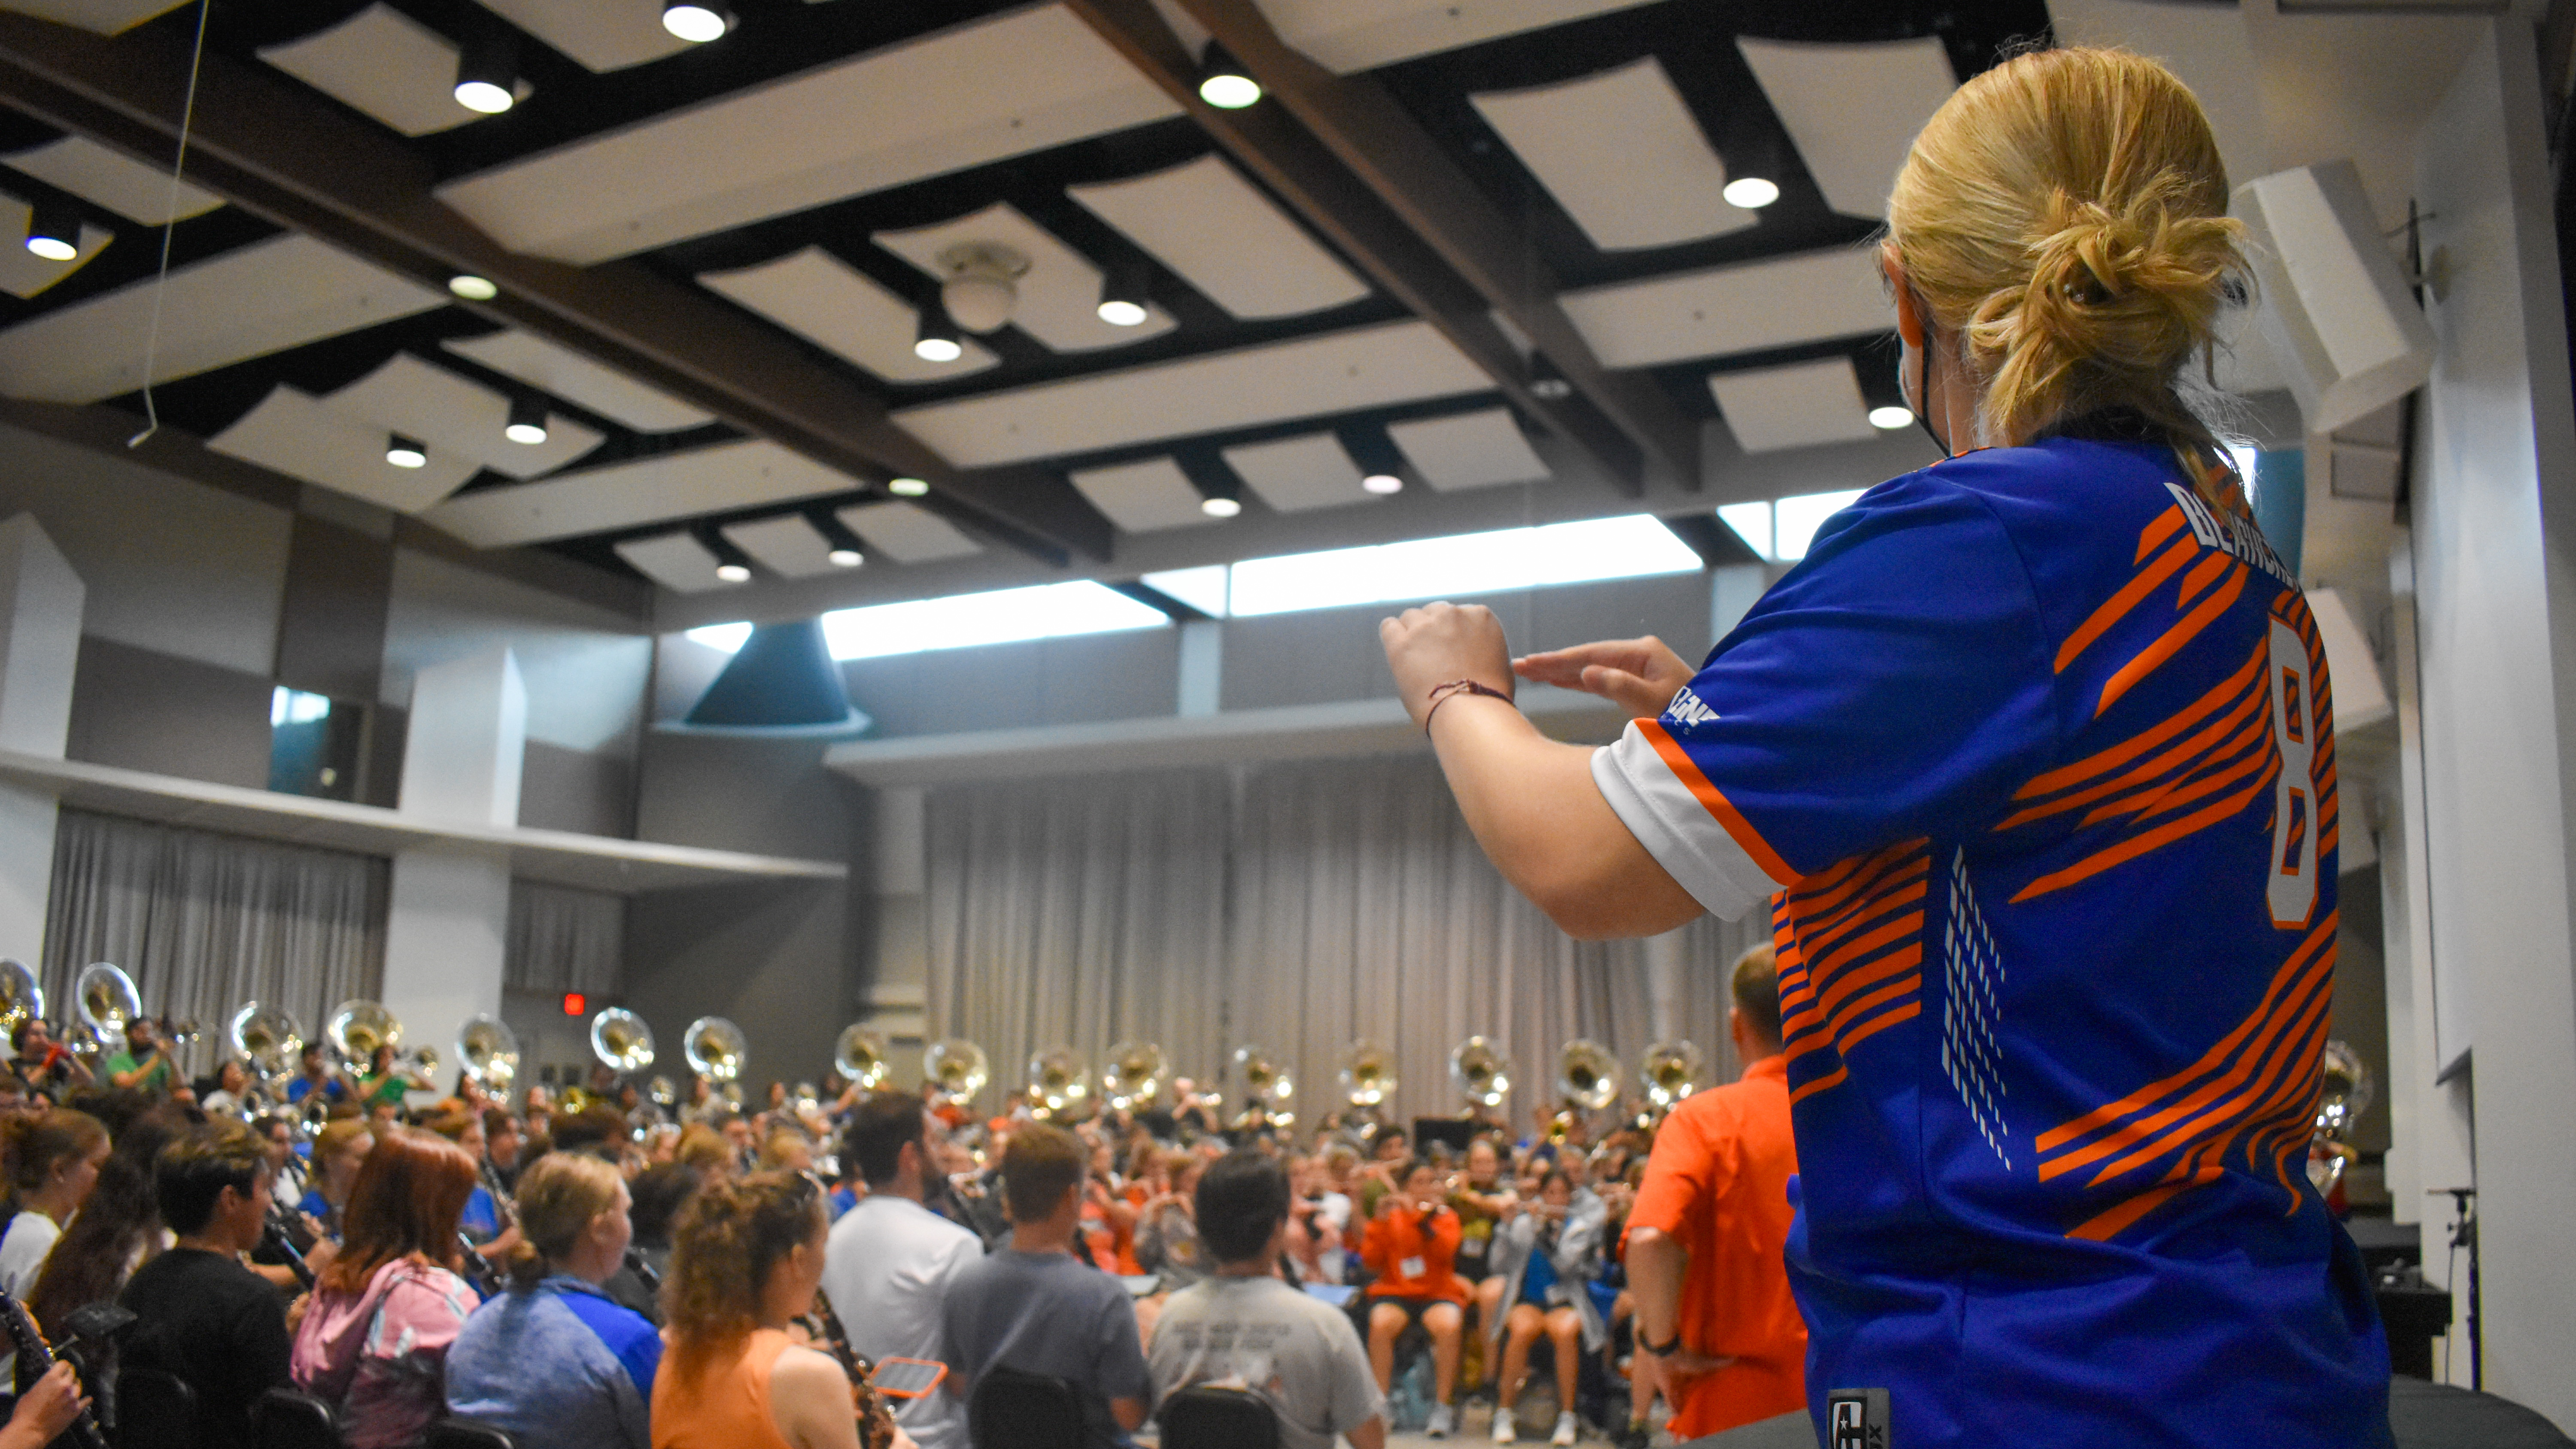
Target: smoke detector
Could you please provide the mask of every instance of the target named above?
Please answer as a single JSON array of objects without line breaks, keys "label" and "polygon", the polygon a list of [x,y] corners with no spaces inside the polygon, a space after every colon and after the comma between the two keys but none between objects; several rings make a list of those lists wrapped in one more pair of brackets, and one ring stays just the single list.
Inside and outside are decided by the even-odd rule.
[{"label": "smoke detector", "polygon": [[1009,321],[1017,301],[1016,280],[1030,269],[1029,259],[1013,248],[994,242],[966,242],[947,247],[935,259],[943,277],[942,300],[951,319],[961,328],[980,334],[993,332]]}]

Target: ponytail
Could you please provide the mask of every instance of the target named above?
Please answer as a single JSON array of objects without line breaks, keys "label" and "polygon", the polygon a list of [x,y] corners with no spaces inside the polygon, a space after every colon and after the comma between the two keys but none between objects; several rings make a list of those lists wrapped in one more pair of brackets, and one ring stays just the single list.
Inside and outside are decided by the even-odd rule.
[{"label": "ponytail", "polygon": [[673,1254],[663,1287],[664,1320],[671,1331],[673,1354],[684,1377],[692,1376],[722,1349],[745,1338],[757,1324],[761,1299],[776,1263],[821,1232],[826,1220],[821,1194],[809,1177],[789,1172],[761,1172],[736,1180],[715,1180],[700,1189],[682,1210],[676,1228]]}]

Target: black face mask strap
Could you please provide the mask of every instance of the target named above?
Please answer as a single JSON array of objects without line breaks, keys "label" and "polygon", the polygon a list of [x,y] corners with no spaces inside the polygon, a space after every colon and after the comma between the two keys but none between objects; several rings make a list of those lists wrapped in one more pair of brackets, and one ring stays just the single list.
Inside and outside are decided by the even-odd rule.
[{"label": "black face mask strap", "polygon": [[1929,415],[1933,405],[1929,383],[1930,359],[1937,346],[1937,331],[1928,306],[1920,308],[1924,337],[1919,359],[1916,421],[1946,460],[1956,456],[1949,444],[1932,425]]}]

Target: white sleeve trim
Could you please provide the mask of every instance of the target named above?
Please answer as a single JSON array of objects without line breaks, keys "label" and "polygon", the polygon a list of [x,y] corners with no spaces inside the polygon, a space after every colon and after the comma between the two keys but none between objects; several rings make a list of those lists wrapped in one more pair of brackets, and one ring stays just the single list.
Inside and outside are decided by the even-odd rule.
[{"label": "white sleeve trim", "polygon": [[1618,743],[1595,750],[1590,771],[1606,802],[1659,864],[1712,914],[1729,921],[1741,919],[1785,884],[1773,881],[1672,770],[1632,720]]}]

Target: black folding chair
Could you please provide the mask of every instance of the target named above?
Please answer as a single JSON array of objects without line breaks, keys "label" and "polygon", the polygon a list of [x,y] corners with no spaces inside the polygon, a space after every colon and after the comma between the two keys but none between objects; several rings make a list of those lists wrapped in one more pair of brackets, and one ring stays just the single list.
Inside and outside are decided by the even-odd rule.
[{"label": "black folding chair", "polygon": [[449,1418],[433,1423],[428,1432],[425,1449],[514,1449],[514,1441],[508,1433],[496,1426],[466,1418]]},{"label": "black folding chair", "polygon": [[251,1441],[256,1449],[346,1449],[336,1427],[335,1415],[327,1404],[313,1396],[288,1388],[272,1388],[253,1404]]},{"label": "black folding chair", "polygon": [[1070,1381],[997,1365],[987,1370],[975,1381],[968,1406],[970,1438],[974,1449],[1083,1449],[1085,1438],[1084,1415],[1080,1397]]},{"label": "black folding chair", "polygon": [[1165,1399],[1155,1415],[1161,1427],[1163,1449],[1280,1449],[1280,1430],[1276,1412],[1269,1402],[1248,1391],[1199,1384],[1177,1391]]},{"label": "black folding chair", "polygon": [[127,1367],[116,1376],[117,1415],[115,1441],[123,1449],[198,1449],[202,1442],[196,1394],[190,1384],[171,1374],[154,1369]]}]

